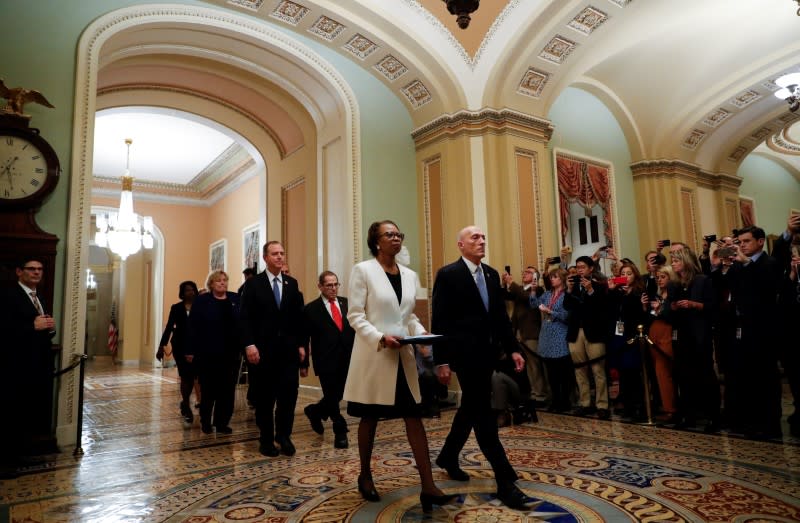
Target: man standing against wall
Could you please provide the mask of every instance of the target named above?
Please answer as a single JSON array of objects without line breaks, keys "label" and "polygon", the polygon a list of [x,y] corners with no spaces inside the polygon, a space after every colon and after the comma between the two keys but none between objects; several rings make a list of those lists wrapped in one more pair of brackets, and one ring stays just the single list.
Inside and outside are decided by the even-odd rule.
[{"label": "man standing against wall", "polygon": [[263,257],[267,265],[266,270],[245,282],[242,295],[240,319],[242,341],[248,363],[256,421],[260,431],[260,442],[259,451],[266,456],[277,456],[279,452],[272,441],[280,444],[280,453],[289,456],[294,455],[296,450],[291,440],[296,402],[298,393],[300,364],[305,358],[302,326],[304,301],[296,280],[282,272],[285,259],[285,250],[279,241],[270,241],[263,247]]}]

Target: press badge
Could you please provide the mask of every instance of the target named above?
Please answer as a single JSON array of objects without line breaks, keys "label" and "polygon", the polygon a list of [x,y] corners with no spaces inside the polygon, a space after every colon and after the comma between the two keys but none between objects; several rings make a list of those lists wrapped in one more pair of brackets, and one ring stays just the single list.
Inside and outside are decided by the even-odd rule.
[{"label": "press badge", "polygon": [[624,334],[624,322],[622,321],[618,321],[617,320],[616,325],[615,335],[619,336],[623,336]]},{"label": "press badge", "polygon": [[736,340],[741,340],[742,338],[742,331],[741,327],[737,327],[736,330]]},{"label": "press badge", "polygon": [[678,333],[677,329],[674,329],[672,333],[672,341],[677,341],[678,339]]}]

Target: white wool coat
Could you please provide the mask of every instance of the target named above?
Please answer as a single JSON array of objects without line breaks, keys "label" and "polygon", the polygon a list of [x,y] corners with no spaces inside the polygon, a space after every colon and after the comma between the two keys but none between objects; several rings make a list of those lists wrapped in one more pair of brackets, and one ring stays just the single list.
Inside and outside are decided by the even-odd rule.
[{"label": "white wool coat", "polygon": [[417,290],[420,286],[417,274],[409,268],[398,264],[400,270],[402,287],[402,300],[399,305],[393,288],[378,260],[373,259],[359,263],[353,267],[349,281],[348,297],[349,301],[348,320],[356,334],[344,394],[344,400],[367,404],[394,405],[398,358],[403,366],[405,376],[410,390],[417,404],[421,401],[416,363],[413,346],[404,344],[400,349],[384,348],[380,347],[380,339],[385,334],[400,337],[419,335],[426,331],[414,313]]}]

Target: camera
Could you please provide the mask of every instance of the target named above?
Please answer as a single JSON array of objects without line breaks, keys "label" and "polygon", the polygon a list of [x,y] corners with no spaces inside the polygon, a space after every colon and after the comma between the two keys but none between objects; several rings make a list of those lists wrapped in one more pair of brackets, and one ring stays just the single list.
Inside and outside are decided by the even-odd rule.
[{"label": "camera", "polygon": [[726,258],[737,255],[736,254],[736,250],[732,247],[724,246],[726,247],[721,247],[716,251],[716,255],[721,258]]},{"label": "camera", "polygon": [[580,284],[581,278],[579,275],[574,275],[569,277],[569,281],[574,284]]},{"label": "camera", "polygon": [[615,277],[611,278],[611,281],[616,285],[624,286],[628,284],[628,278],[625,276],[617,276],[619,277]]},{"label": "camera", "polygon": [[559,256],[556,256],[548,258],[548,263],[552,265],[553,264],[560,264],[561,262],[561,257]]},{"label": "camera", "polygon": [[662,246],[663,247],[667,247],[671,245],[671,240],[669,239],[663,239],[665,240],[661,240]]},{"label": "camera", "polygon": [[717,238],[716,234],[713,234],[705,236],[702,238],[710,244],[714,242]]},{"label": "camera", "polygon": [[510,265],[506,265],[505,268],[505,273],[507,274],[511,274],[511,269]]}]

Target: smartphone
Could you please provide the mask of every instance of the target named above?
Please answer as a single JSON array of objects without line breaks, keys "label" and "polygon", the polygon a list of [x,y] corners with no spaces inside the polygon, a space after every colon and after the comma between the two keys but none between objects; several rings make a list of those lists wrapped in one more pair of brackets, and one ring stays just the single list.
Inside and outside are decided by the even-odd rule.
[{"label": "smartphone", "polygon": [[669,239],[665,239],[661,241],[663,247],[667,247],[671,245],[671,240]]},{"label": "smartphone", "polygon": [[704,236],[704,239],[710,244],[716,241],[717,237],[716,238],[716,234],[714,234],[710,235]]},{"label": "smartphone", "polygon": [[623,286],[628,284],[628,278],[625,276],[617,276],[619,277],[615,277],[611,278],[611,279],[615,285],[621,285]]},{"label": "smartphone", "polygon": [[737,255],[736,254],[736,250],[734,248],[730,247],[721,247],[716,251],[716,255],[720,258],[726,258]]},{"label": "smartphone", "polygon": [[511,274],[511,269],[510,265],[507,265],[504,267],[506,274]]},{"label": "smartphone", "polygon": [[548,263],[552,265],[553,264],[560,264],[561,262],[561,257],[559,256],[553,256],[555,257],[551,257],[548,259]]}]

